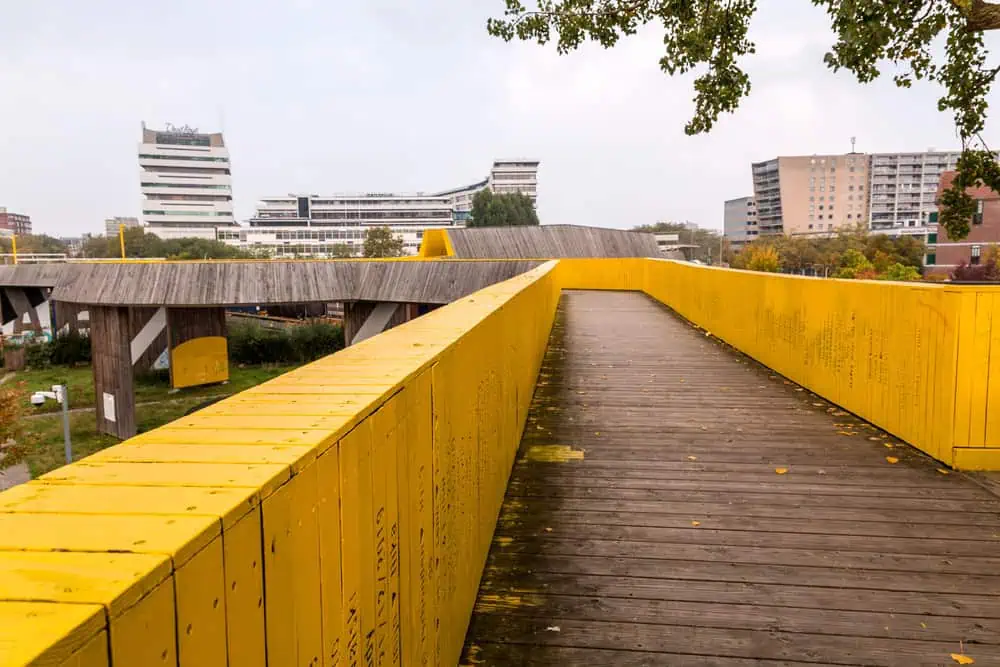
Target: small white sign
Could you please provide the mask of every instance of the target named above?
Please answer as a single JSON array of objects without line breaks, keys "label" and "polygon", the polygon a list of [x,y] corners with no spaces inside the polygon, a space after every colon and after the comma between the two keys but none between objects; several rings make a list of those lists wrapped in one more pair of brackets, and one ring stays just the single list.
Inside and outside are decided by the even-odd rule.
[{"label": "small white sign", "polygon": [[103,404],[104,416],[107,421],[116,422],[115,398],[113,394],[105,392],[103,395]]}]

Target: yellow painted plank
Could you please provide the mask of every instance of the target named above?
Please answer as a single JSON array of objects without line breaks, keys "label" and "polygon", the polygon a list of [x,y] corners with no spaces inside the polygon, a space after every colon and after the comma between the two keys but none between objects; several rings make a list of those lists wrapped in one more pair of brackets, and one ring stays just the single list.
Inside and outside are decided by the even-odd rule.
[{"label": "yellow painted plank", "polygon": [[[365,436],[355,444],[357,448],[358,492],[356,509],[359,518],[360,574],[360,615],[362,635],[362,655],[366,665],[377,664],[376,628],[377,616],[376,607],[377,583],[376,579],[375,504],[374,492],[372,484],[373,474],[373,439],[370,420],[366,420],[355,430],[364,430]],[[343,511],[350,511],[350,506]]]},{"label": "yellow painted plank", "polygon": [[0,517],[0,550],[53,551],[57,550],[165,554],[173,558],[176,569],[220,534],[220,521],[214,517],[174,516],[109,515],[24,513],[2,513]]},{"label": "yellow painted plank", "polygon": [[63,604],[40,602],[0,602],[0,665],[11,667],[33,664],[47,664],[58,665],[69,660],[81,649],[89,645],[93,639],[105,631],[105,614],[101,605],[79,604]]},{"label": "yellow painted plank", "polygon": [[127,442],[107,448],[87,457],[87,463],[111,461],[115,462],[172,463],[236,463],[300,465],[303,460],[308,461],[313,448],[307,446],[289,445],[263,445],[161,444],[133,443]]},{"label": "yellow painted plank", "polygon": [[368,400],[361,400],[345,397],[340,400],[328,396],[320,388],[315,396],[327,399],[322,401],[310,401],[264,402],[248,397],[237,400],[228,400],[202,409],[198,414],[203,417],[234,416],[249,416],[312,417],[354,415],[369,406],[374,401]]},{"label": "yellow painted plank", "polygon": [[290,484],[286,483],[264,501],[261,507],[263,530],[265,608],[267,652],[267,667],[296,667],[295,604],[293,583],[291,541],[290,536],[292,529],[292,495]]},{"label": "yellow painted plank", "polygon": [[59,664],[59,667],[110,667],[109,640],[107,631],[102,630],[74,654]]},{"label": "yellow painted plank", "polygon": [[363,598],[372,592],[363,588],[362,567],[370,567],[370,561],[363,561],[361,522],[362,518],[360,514],[362,486],[361,481],[361,466],[362,450],[371,448],[371,431],[364,423],[346,435],[338,445],[341,503],[340,508],[343,617],[343,656],[342,663],[351,667],[367,664],[364,659],[364,639],[366,628],[362,622]]},{"label": "yellow painted plank", "polygon": [[256,488],[263,495],[268,495],[290,476],[288,465],[280,464],[171,463],[89,462],[84,461],[57,469],[38,478],[40,482],[52,484],[131,485],[202,486]]},{"label": "yellow painted plank", "polygon": [[172,566],[166,555],[144,554],[114,554],[104,553],[0,551],[0,601],[42,601],[100,604],[106,607],[111,618],[116,617],[170,577]]},{"label": "yellow painted plank", "polygon": [[433,488],[430,388],[430,372],[424,372],[414,381],[405,393],[406,411],[405,446],[397,447],[397,474],[399,493],[400,531],[400,609],[402,664],[426,667],[433,667],[438,664],[436,656],[436,583],[433,556],[434,551]]},{"label": "yellow painted plank", "polygon": [[319,507],[318,469],[314,463],[292,479],[292,552],[293,592],[295,597],[296,651],[299,665],[321,665],[324,652],[322,638],[321,574],[318,513]]},{"label": "yellow painted plank", "polygon": [[401,394],[397,394],[370,418],[372,425],[372,489],[374,517],[375,563],[376,596],[375,601],[375,641],[376,665],[400,665],[399,628],[399,583],[398,520],[395,440],[399,437],[397,420],[400,410]]},{"label": "yellow painted plank", "polygon": [[1000,448],[987,448],[978,447],[974,448],[954,448],[954,461],[953,465],[956,469],[972,471],[1000,471]]},{"label": "yellow painted plank", "polygon": [[256,490],[246,487],[221,488],[217,487],[129,486],[46,484],[35,480],[0,493],[0,512],[62,513],[73,514],[197,515],[223,518],[223,528],[227,527],[251,511],[258,503]]},{"label": "yellow painted plank", "polygon": [[956,377],[955,417],[954,422],[954,447],[967,447],[970,443],[970,410],[972,398],[973,376],[976,372],[975,367],[975,338],[976,306],[974,294],[966,292],[959,295],[960,304]]},{"label": "yellow painted plank", "polygon": [[970,368],[963,369],[971,374],[972,384],[969,409],[970,415],[970,425],[969,446],[978,447],[985,446],[989,374],[990,366],[990,353],[993,295],[985,292],[978,292],[976,296],[975,345],[975,362]]},{"label": "yellow painted plank", "polygon": [[986,408],[986,439],[985,446],[990,447],[1000,447],[1000,293],[992,295],[992,314],[991,323],[990,362],[988,373],[989,382],[988,393],[988,404]]},{"label": "yellow painted plank", "polygon": [[313,659],[319,662],[322,653],[322,610],[321,606],[318,522],[317,517],[318,493],[315,463],[291,479],[263,503],[265,559],[265,589],[268,665],[309,665]]},{"label": "yellow painted plank", "polygon": [[226,594],[223,558],[222,537],[216,539],[177,570],[174,577],[178,634],[178,652],[180,664],[184,666],[204,667],[227,666]]},{"label": "yellow painted plank", "polygon": [[262,534],[260,508],[255,508],[223,533],[226,586],[226,611],[229,664],[242,667],[266,667]]},{"label": "yellow painted plank", "polygon": [[330,431],[335,430],[349,421],[348,417],[344,416],[321,417],[305,416],[222,416],[202,415],[196,414],[171,422],[171,428],[180,430],[187,429],[209,430],[222,429],[271,430],[319,430]]},{"label": "yellow painted plank", "polygon": [[341,500],[340,483],[339,446],[333,446],[316,461],[319,487],[319,522],[323,651],[323,664],[337,667],[347,657],[343,649],[344,616],[343,607],[340,509]]},{"label": "yellow painted plank", "polygon": [[227,338],[223,336],[206,336],[188,340],[173,347],[170,351],[170,368],[171,384],[173,388],[182,388],[223,382],[229,380],[228,351]]},{"label": "yellow painted plank", "polygon": [[336,440],[336,436],[325,430],[299,429],[289,429],[284,431],[243,429],[238,427],[230,428],[207,428],[203,430],[191,428],[174,428],[172,423],[137,436],[127,441],[131,444],[147,443],[162,444],[203,444],[210,438],[213,445],[300,445],[322,449]]},{"label": "yellow painted plank", "polygon": [[116,667],[120,665],[165,665],[172,667],[178,665],[176,644],[177,634],[173,581],[169,580],[159,586],[137,604],[127,610],[118,618],[113,620],[110,633],[111,645],[111,664]]}]

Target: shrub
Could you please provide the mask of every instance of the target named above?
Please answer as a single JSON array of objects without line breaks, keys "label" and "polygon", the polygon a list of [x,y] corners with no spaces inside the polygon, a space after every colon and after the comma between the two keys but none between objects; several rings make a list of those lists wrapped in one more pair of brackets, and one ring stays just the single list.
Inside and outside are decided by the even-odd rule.
[{"label": "shrub", "polygon": [[41,369],[50,366],[52,362],[52,349],[49,343],[43,342],[28,342],[24,347],[26,356],[25,359],[26,367],[34,369]]},{"label": "shrub", "polygon": [[17,442],[23,431],[24,420],[22,419],[24,402],[26,397],[24,383],[0,385],[0,469],[16,463],[23,457],[23,443]]},{"label": "shrub", "polygon": [[65,365],[69,366],[83,364],[89,364],[91,360],[91,349],[89,337],[75,330],[71,330],[67,333],[57,336],[50,344],[50,357],[52,365]]},{"label": "shrub", "polygon": [[230,326],[228,335],[229,355],[232,362],[250,365],[273,363],[300,363],[310,361],[337,351],[344,347],[344,339],[342,327],[324,322],[312,322],[287,329],[267,329],[255,323],[237,323]]},{"label": "shrub", "polygon": [[911,266],[907,266],[897,262],[888,266],[880,277],[883,279],[893,281],[917,281],[921,280],[921,274],[917,269]]},{"label": "shrub", "polygon": [[746,260],[746,268],[753,271],[770,272],[778,272],[780,269],[780,256],[777,250],[771,246],[750,246],[748,256]]}]

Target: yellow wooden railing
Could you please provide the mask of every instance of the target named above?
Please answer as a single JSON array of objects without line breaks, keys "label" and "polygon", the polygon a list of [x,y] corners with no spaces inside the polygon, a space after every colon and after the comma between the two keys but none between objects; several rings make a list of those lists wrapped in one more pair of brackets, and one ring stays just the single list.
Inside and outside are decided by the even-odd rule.
[{"label": "yellow wooden railing", "polygon": [[558,301],[563,288],[641,290],[770,367],[937,457],[961,467],[1000,466],[1000,291],[991,288],[819,280],[711,269],[666,260],[555,260],[206,409],[0,494],[0,663],[89,667],[225,665],[238,666],[455,665]]}]

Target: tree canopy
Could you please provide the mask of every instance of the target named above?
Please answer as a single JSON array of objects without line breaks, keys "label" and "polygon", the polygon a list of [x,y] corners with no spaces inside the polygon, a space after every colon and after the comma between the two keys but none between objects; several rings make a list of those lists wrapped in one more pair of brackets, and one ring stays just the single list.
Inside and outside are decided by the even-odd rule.
[{"label": "tree canopy", "polygon": [[[823,60],[834,72],[845,68],[864,84],[890,70],[897,86],[908,89],[916,79],[934,82],[944,88],[937,107],[952,114],[963,147],[956,180],[942,196],[940,223],[954,240],[966,238],[975,205],[966,188],[983,184],[1000,192],[1000,164],[981,137],[987,117],[987,96],[1000,70],[990,66],[982,32],[1000,28],[1000,4],[983,0],[810,0],[827,11],[837,39]],[[696,72],[694,115],[684,128],[691,135],[710,131],[723,112],[733,112],[752,89],[750,79],[740,62],[757,48],[747,33],[758,3],[754,0],[537,0],[536,8],[530,11],[522,0],[506,0],[503,17],[488,20],[487,31],[508,41],[516,38],[545,44],[554,40],[560,55],[572,51],[591,40],[609,49],[647,23],[662,25],[664,50],[659,65],[669,75]],[[934,53],[933,42],[944,37],[944,55]]]},{"label": "tree canopy", "polygon": [[720,261],[720,249],[724,245],[722,236],[718,231],[699,227],[694,228],[684,223],[676,222],[659,222],[652,225],[642,225],[633,227],[634,231],[654,233],[678,233],[678,244],[698,246],[692,249],[689,255],[691,259],[695,259],[707,263],[716,263]]},{"label": "tree canopy", "polygon": [[[893,237],[880,234],[870,234],[864,227],[842,230],[835,236],[828,238],[791,237],[779,235],[759,238],[748,244],[729,261],[734,267],[755,270],[770,270],[791,273],[806,273],[845,278],[880,278],[892,280],[913,280],[919,278],[926,248],[922,240],[912,236]],[[765,250],[775,253],[777,265],[770,269],[764,269],[754,263]]]},{"label": "tree canopy", "polygon": [[476,193],[473,198],[473,206],[468,227],[485,227],[535,225],[539,225],[539,219],[531,198],[522,193],[505,193],[495,194],[487,188]]},{"label": "tree canopy", "polygon": [[369,258],[399,257],[403,255],[404,244],[402,238],[394,234],[388,226],[377,226],[366,229],[363,248],[364,257]]},{"label": "tree canopy", "polygon": [[[17,245],[18,253],[29,253],[50,254],[67,253],[68,251],[66,243],[56,238],[44,234],[40,235],[17,235]],[[4,237],[0,239],[0,251],[7,253],[12,252],[12,242],[10,238]]]},{"label": "tree canopy", "polygon": [[[124,229],[126,258],[163,258],[175,260],[220,259],[247,259],[255,257],[255,255],[216,240],[196,238],[164,239],[137,227]],[[88,258],[117,258],[121,256],[119,236],[115,235],[88,238],[83,242],[82,255]]]}]

